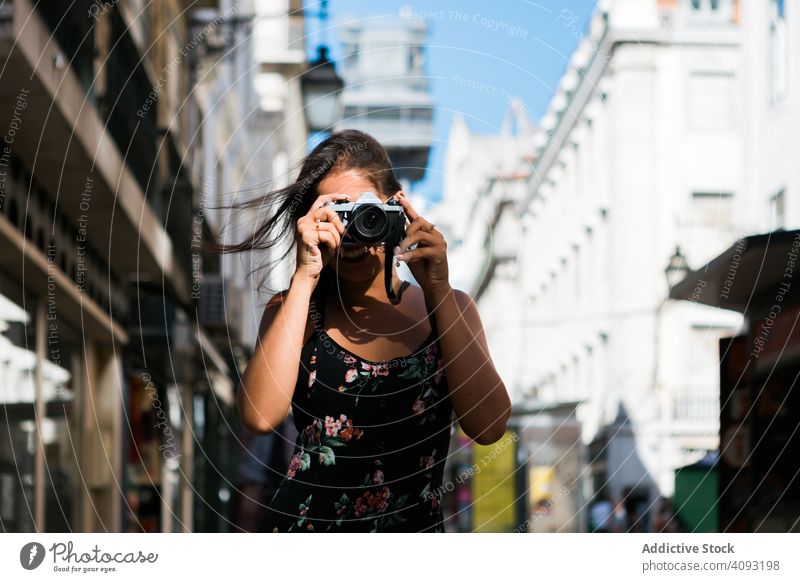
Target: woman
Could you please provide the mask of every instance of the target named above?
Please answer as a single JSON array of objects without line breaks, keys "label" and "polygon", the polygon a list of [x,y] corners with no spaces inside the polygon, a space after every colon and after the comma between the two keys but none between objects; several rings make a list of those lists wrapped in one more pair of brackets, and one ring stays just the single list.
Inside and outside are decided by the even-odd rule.
[{"label": "woman", "polygon": [[[415,211],[401,190],[383,146],[365,133],[349,130],[331,135],[306,156],[296,183],[255,203],[270,205],[276,212],[248,241],[225,249],[229,252],[274,247],[281,232],[295,232],[296,266],[290,285],[267,302],[260,325],[258,341],[237,393],[237,406],[246,429],[263,435],[271,432],[285,420],[291,407],[298,434],[290,466],[269,506],[262,531],[288,532],[329,531],[444,531],[441,507],[443,466],[448,452],[452,421],[457,420],[466,434],[484,446],[496,442],[504,433],[510,412],[510,400],[489,356],[483,329],[473,300],[449,286],[445,238]],[[341,219],[327,203],[357,200],[363,192],[372,191],[384,202],[393,197],[399,201],[409,222],[404,240],[394,250],[371,245],[345,250],[341,244],[345,229]],[[419,287],[400,280],[392,264],[392,288],[400,300],[396,305],[388,301],[384,278],[384,261],[406,261]]]}]

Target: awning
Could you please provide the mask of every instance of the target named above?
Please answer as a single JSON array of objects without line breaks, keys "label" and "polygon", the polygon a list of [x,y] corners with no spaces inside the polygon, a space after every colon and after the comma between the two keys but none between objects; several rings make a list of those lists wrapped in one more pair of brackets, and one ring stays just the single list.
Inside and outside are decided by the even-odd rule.
[{"label": "awning", "polygon": [[800,286],[800,230],[778,231],[745,237],[735,242],[731,247],[702,267],[691,272],[671,289],[669,295],[671,299],[687,300],[715,307],[744,313],[763,303],[774,299],[776,291],[782,284],[791,283],[793,279],[798,279],[793,286]]}]

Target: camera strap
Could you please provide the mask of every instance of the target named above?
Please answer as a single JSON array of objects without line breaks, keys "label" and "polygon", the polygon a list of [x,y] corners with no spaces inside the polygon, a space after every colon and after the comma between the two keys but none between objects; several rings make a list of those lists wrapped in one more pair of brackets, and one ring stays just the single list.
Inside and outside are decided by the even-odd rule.
[{"label": "camera strap", "polygon": [[403,281],[397,294],[395,294],[392,284],[392,269],[393,257],[390,253],[389,249],[393,249],[400,241],[391,241],[387,240],[385,243],[384,270],[384,275],[385,287],[387,295],[391,304],[395,305],[399,303],[401,299],[402,293],[408,285],[408,281]]},{"label": "camera strap", "polygon": [[384,262],[384,277],[387,296],[391,304],[395,305],[400,302],[400,297],[396,295],[392,286],[392,267],[393,259],[391,255],[386,255]]}]

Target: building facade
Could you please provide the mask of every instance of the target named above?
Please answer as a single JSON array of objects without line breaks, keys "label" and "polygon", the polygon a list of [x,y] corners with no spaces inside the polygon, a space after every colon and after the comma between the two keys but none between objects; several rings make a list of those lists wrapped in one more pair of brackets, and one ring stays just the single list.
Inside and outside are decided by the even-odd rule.
[{"label": "building facade", "polygon": [[279,152],[255,147],[271,137],[258,132],[264,116],[255,80],[252,1],[202,1],[190,7],[172,0],[150,6],[140,0],[113,2],[79,1],[66,11],[58,4],[16,0],[0,6],[0,52],[6,64],[0,96],[4,140],[0,156],[0,237],[4,251],[0,264],[0,424],[10,439],[0,439],[0,520],[5,531],[224,531],[230,528],[235,432],[234,388],[254,336],[243,304],[251,297],[240,259],[208,256],[201,249],[202,242],[242,234],[240,224],[226,230],[223,215],[209,207],[230,201],[222,195],[267,180],[281,165]]},{"label": "building facade", "polygon": [[800,77],[797,72],[800,65],[800,14],[795,4],[782,0],[770,0],[763,2],[742,2],[743,70],[741,89],[746,108],[744,120],[747,139],[745,143],[745,187],[750,195],[740,211],[743,220],[748,218],[755,233],[783,228],[788,230],[800,227],[800,170],[787,153],[797,150],[799,136],[795,128],[800,127]]},{"label": "building facade", "polygon": [[[590,497],[602,487],[616,499],[627,496],[629,508],[644,516],[660,495],[672,496],[675,468],[692,463],[718,447],[718,373],[716,355],[718,338],[735,330],[741,323],[740,315],[694,303],[676,304],[666,302],[669,284],[664,271],[675,254],[690,265],[700,265],[755,227],[740,209],[747,194],[743,164],[746,153],[743,137],[746,121],[740,95],[742,81],[742,12],[738,1],[616,0],[599,4],[540,122],[522,194],[512,181],[496,176],[476,199],[475,208],[483,208],[475,237],[484,241],[479,270],[467,286],[477,297],[493,354],[522,414],[518,417],[522,428],[552,421],[545,411],[553,406],[574,404],[574,411],[553,424],[577,422],[579,438],[543,464],[558,463],[562,455],[577,455],[582,470],[565,478],[582,496],[575,509],[584,513]],[[542,457],[541,445],[531,441],[528,451],[535,466]],[[565,27],[571,26],[572,13],[565,10],[556,16]],[[475,245],[466,252],[476,262]]]},{"label": "building facade", "polygon": [[384,17],[363,22],[348,18],[338,27],[344,52],[341,62],[341,74],[346,86],[342,93],[343,119],[336,129],[358,129],[375,137],[387,149],[397,176],[406,191],[410,191],[411,184],[422,179],[427,168],[429,155],[433,140],[433,110],[428,78],[425,73],[425,45],[427,41],[427,26],[424,21]]}]

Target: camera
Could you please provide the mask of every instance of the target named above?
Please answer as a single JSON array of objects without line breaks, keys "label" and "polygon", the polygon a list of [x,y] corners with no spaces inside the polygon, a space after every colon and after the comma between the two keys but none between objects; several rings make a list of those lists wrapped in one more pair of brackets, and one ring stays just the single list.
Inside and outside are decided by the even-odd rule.
[{"label": "camera", "polygon": [[342,240],[342,246],[374,246],[385,244],[390,249],[399,243],[405,236],[405,227],[406,217],[402,207],[397,201],[391,199],[386,203],[381,202],[374,192],[363,192],[356,201],[339,203],[327,203],[339,216],[345,225],[345,234]]}]

